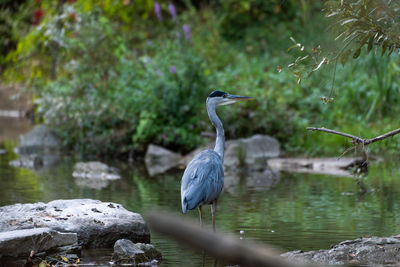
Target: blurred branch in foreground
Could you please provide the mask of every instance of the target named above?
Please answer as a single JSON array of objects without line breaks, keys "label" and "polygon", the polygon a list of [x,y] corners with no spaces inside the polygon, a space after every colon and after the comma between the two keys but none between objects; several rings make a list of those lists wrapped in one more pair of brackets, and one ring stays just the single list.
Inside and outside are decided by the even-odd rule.
[{"label": "blurred branch in foreground", "polygon": [[201,250],[210,255],[224,261],[242,266],[246,266],[287,267],[294,265],[286,261],[279,256],[279,251],[273,248],[252,243],[230,236],[214,233],[210,230],[200,227],[194,222],[184,222],[181,218],[162,212],[149,212],[146,217],[151,229],[173,238],[179,242],[186,244],[196,249]]},{"label": "blurred branch in foreground", "polygon": [[359,144],[361,144],[365,146],[375,142],[383,140],[389,137],[391,137],[400,133],[400,128],[389,132],[370,139],[366,139],[349,134],[334,130],[328,129],[323,127],[321,128],[311,127],[307,127],[307,130],[314,131],[320,131],[329,133],[343,136],[349,138],[351,138],[354,145]]}]

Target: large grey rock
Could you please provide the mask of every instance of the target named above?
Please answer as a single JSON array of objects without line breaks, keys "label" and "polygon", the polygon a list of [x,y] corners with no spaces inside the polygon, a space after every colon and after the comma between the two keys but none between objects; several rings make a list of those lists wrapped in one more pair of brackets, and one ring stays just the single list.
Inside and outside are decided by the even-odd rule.
[{"label": "large grey rock", "polygon": [[155,249],[153,245],[149,244],[138,243],[134,244],[131,240],[121,239],[115,242],[114,249],[114,254],[113,252],[112,260],[118,264],[137,264],[147,262],[153,262],[154,260],[158,261],[162,259],[161,253]]},{"label": "large grey rock", "polygon": [[99,180],[113,180],[120,179],[120,176],[117,169],[109,166],[101,162],[95,161],[91,161],[93,162],[79,162],[74,165],[74,170],[72,174],[73,177],[80,178],[85,178]]},{"label": "large grey rock", "polygon": [[254,135],[253,137],[235,140],[232,140],[226,143],[224,162],[225,169],[228,170],[236,169],[240,167],[245,167],[252,170],[264,170],[267,166],[267,159],[271,158],[278,157],[280,152],[280,144],[276,139],[266,135]]},{"label": "large grey rock", "polygon": [[18,148],[18,154],[28,154],[46,152],[50,152],[59,151],[61,148],[61,142],[54,132],[50,130],[50,129],[43,125],[36,125],[31,131],[24,135],[20,136],[20,142]]},{"label": "large grey rock", "polygon": [[53,230],[49,228],[35,228],[33,229],[29,229],[0,232],[0,259],[2,256],[19,257],[23,257],[27,258],[33,250],[35,254],[36,253],[45,251],[59,247],[70,245],[77,245],[77,233],[63,233]]},{"label": "large grey rock", "polygon": [[352,264],[363,265],[398,265],[400,262],[400,236],[394,236],[390,237],[366,237],[344,241],[328,250],[322,250],[305,252],[301,251],[293,251],[282,254],[282,256],[295,263],[305,263],[303,264],[316,263],[334,265]]},{"label": "large grey rock", "polygon": [[18,204],[8,206],[0,207],[0,231],[8,231],[41,227],[47,227],[62,232],[68,232],[77,233],[79,243],[85,247],[111,247],[117,239],[126,238],[137,242],[150,243],[150,235],[149,230],[141,215],[127,210],[118,204],[89,199],[74,199],[72,200],[56,200],[48,203]]},{"label": "large grey rock", "polygon": [[183,157],[179,154],[166,149],[162,147],[156,145],[150,144],[148,147],[145,157],[145,161],[146,167],[150,176],[158,174],[163,173],[168,170],[178,166],[184,163]]}]

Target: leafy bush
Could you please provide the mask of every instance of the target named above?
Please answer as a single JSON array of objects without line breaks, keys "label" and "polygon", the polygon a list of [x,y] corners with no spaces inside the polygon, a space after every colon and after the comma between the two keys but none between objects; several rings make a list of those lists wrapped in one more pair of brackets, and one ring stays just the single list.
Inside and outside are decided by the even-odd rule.
[{"label": "leafy bush", "polygon": [[[132,150],[142,153],[149,143],[156,143],[184,153],[204,142],[200,132],[214,130],[205,113],[205,99],[213,88],[231,93],[252,96],[254,101],[223,108],[218,111],[224,122],[228,139],[244,137],[257,133],[273,135],[279,139],[288,153],[298,153],[339,155],[347,143],[341,138],[306,132],[306,126],[320,126],[336,128],[356,134],[361,129],[367,129],[362,135],[371,136],[396,124],[396,115],[400,110],[398,71],[399,65],[394,56],[382,58],[371,55],[350,63],[336,71],[336,95],[334,104],[326,105],[319,99],[330,91],[333,70],[326,69],[299,84],[291,71],[280,71],[279,65],[286,65],[290,58],[285,51],[291,46],[290,35],[297,39],[305,39],[308,45],[314,45],[317,40],[328,39],[321,34],[324,23],[322,15],[312,24],[308,23],[306,13],[311,17],[321,5],[303,0],[300,11],[294,7],[292,1],[286,1],[281,11],[274,13],[275,0],[268,4],[257,1],[230,1],[221,3],[214,9],[207,7],[197,10],[188,8],[175,19],[168,12],[170,5],[162,2],[157,12],[153,12],[153,1],[143,1],[136,11],[122,3],[115,6],[95,5],[96,1],[79,0],[63,8],[63,12],[49,11],[39,26],[31,30],[8,57],[16,62],[29,55],[31,59],[15,68],[15,75],[29,76],[35,89],[38,111],[44,121],[55,129],[63,138],[66,145],[86,154],[125,153]],[[266,8],[271,17],[263,17],[261,13],[252,21],[247,5],[254,6],[261,12]],[[49,80],[55,50],[58,68],[56,80]],[[237,17],[244,18],[244,24],[232,22]],[[382,147],[400,147],[400,141]],[[248,23],[252,27],[242,27]]]},{"label": "leafy bush", "polygon": [[161,44],[148,41],[146,54],[130,49],[128,43],[120,37],[116,37],[112,23],[100,13],[80,13],[79,31],[75,32],[74,37],[64,39],[65,54],[70,54],[71,58],[63,67],[63,76],[47,84],[37,83],[36,87],[38,110],[47,124],[53,125],[68,146],[73,146],[85,153],[126,152],[132,149],[143,151],[147,143],[156,143],[186,151],[194,148],[199,142],[199,121],[196,116],[205,115],[203,105],[204,99],[208,92],[208,80],[203,73],[202,59],[194,54],[188,40],[181,38],[169,39],[162,44],[163,49],[158,49]]}]

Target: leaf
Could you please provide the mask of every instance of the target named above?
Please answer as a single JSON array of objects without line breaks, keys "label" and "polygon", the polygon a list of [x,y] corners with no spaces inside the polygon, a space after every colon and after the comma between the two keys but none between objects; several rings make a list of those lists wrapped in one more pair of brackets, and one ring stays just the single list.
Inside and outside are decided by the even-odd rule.
[{"label": "leaf", "polygon": [[336,11],[334,12],[328,14],[327,13],[325,17],[327,18],[333,16],[337,15],[338,14],[340,13]]},{"label": "leaf", "polygon": [[300,84],[301,80],[301,73],[299,72],[293,72],[294,75],[297,79],[297,84]]},{"label": "leaf", "polygon": [[65,262],[69,262],[68,258],[64,257],[66,256],[61,256],[61,259]]},{"label": "leaf", "polygon": [[374,40],[374,36],[371,36],[368,43],[368,49],[367,47],[368,54],[371,50],[373,45]]},{"label": "leaf", "polygon": [[75,263],[76,264],[78,264],[80,261],[80,259],[78,258]]},{"label": "leaf", "polygon": [[322,65],[323,64],[328,60],[326,59],[328,58],[324,57],[319,64],[315,67],[308,73],[308,77],[312,75],[311,74],[319,69]]},{"label": "leaf", "polygon": [[342,22],[341,24],[342,26],[348,23],[353,22],[359,20],[357,19],[356,19],[352,18],[354,19],[349,19]]},{"label": "leaf", "polygon": [[383,56],[385,53],[388,45],[388,41],[386,41],[383,43],[381,56]]},{"label": "leaf", "polygon": [[347,61],[350,54],[351,54],[351,50],[349,49],[345,51],[340,55],[340,62],[342,65],[343,66],[345,65]]},{"label": "leaf", "polygon": [[369,35],[367,35],[363,37],[360,41],[360,46],[362,46],[366,44],[367,42],[368,40],[369,42]]},{"label": "leaf", "polygon": [[395,48],[395,45],[392,45],[389,49],[388,57],[391,55]]},{"label": "leaf", "polygon": [[354,52],[353,57],[354,59],[358,58],[361,52],[361,47],[360,47]]}]

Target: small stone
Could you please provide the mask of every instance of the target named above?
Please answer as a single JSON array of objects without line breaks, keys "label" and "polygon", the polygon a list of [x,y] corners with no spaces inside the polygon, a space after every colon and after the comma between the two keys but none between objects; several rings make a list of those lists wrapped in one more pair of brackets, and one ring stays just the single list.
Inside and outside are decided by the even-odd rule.
[{"label": "small stone", "polygon": [[148,263],[154,260],[161,260],[162,256],[160,252],[155,249],[153,245],[149,244],[138,243],[134,244],[132,241],[125,239],[117,240],[114,246],[114,252],[112,258],[113,261],[118,264],[131,264]]},{"label": "small stone", "polygon": [[74,170],[72,174],[73,177],[77,178],[81,178],[97,180],[115,180],[120,179],[120,176],[117,169],[109,166],[101,162],[97,161],[94,161],[90,162],[77,162],[74,166]]}]

